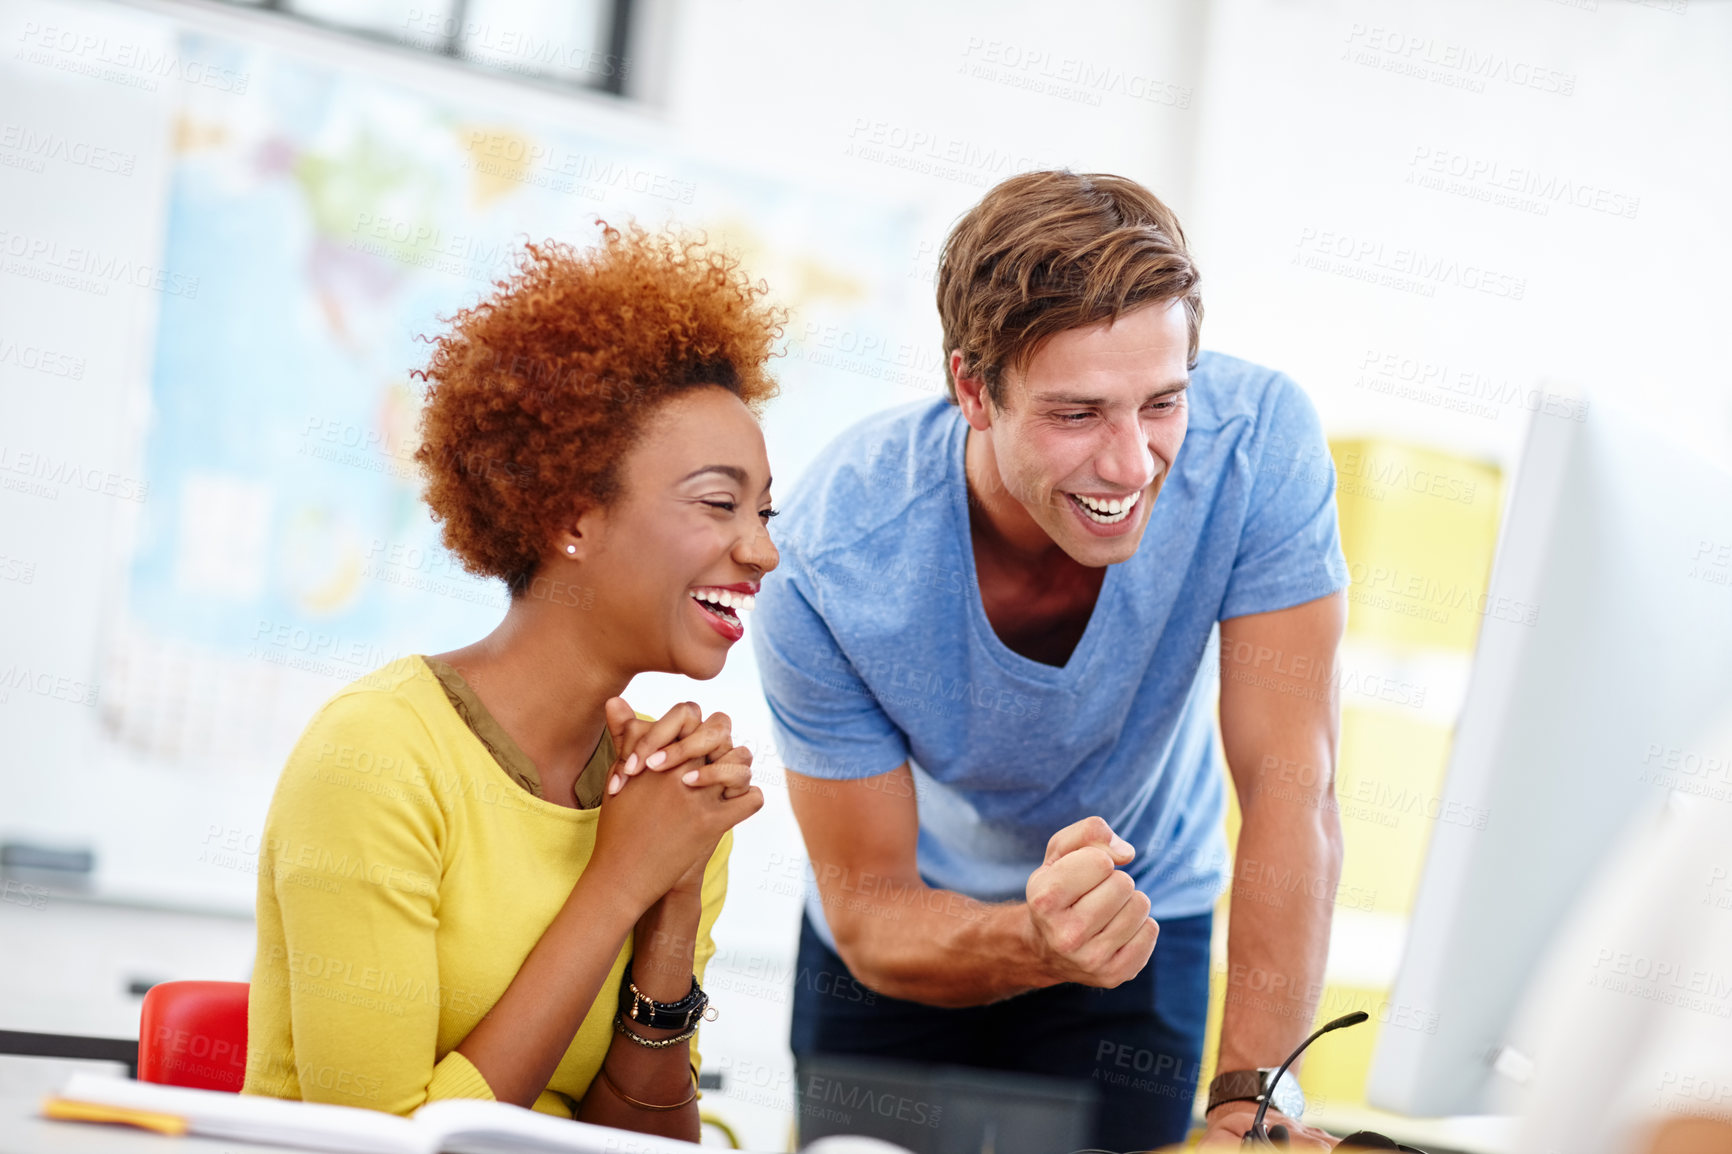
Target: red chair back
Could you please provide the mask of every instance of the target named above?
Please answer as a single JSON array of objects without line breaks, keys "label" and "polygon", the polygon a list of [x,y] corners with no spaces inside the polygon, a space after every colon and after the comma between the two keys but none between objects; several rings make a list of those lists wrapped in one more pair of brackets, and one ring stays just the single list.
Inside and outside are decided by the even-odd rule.
[{"label": "red chair back", "polygon": [[141,1012],[138,1063],[139,1081],[196,1088],[239,1092],[245,1079],[248,983],[217,981],[177,981],[157,984],[147,991]]}]

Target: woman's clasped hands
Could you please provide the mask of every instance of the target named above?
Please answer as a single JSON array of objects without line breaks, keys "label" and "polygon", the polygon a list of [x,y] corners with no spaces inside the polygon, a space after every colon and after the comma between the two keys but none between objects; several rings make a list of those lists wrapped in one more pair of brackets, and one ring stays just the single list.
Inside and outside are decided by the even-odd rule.
[{"label": "woman's clasped hands", "polygon": [[724,833],[763,807],[763,792],[751,783],[751,750],[733,744],[730,718],[720,712],[704,717],[695,703],[680,703],[655,722],[641,720],[623,699],[615,696],[604,705],[607,724],[616,750],[599,816],[594,862],[617,868],[622,884],[648,904],[672,892],[700,894],[705,868]]}]

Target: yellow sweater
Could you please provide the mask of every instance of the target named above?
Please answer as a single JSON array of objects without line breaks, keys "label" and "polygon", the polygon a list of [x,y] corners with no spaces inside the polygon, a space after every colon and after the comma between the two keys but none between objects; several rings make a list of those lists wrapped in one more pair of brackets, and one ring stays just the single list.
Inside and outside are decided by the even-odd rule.
[{"label": "yellow sweater", "polygon": [[[433,1099],[494,1097],[480,1072],[455,1049],[503,993],[581,875],[593,850],[599,809],[571,809],[538,799],[508,776],[457,712],[423,659],[410,655],[346,686],[317,712],[287,761],[267,814],[257,900],[258,947],[249,1000],[246,1093],[359,1106],[404,1114]],[[534,1109],[567,1117],[586,1092],[611,1042],[620,976],[633,948],[629,934],[603,987]],[[714,949],[711,931],[725,896],[731,833],[724,837],[706,870],[694,967],[700,980]]]}]

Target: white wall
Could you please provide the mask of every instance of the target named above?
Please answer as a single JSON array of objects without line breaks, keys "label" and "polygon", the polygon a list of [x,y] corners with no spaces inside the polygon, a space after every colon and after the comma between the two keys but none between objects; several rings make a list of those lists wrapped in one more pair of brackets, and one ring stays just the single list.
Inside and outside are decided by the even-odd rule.
[{"label": "white wall", "polygon": [[[1732,139],[1732,6],[1693,0],[1540,0],[1440,3],[1419,0],[1218,0],[1211,8],[1197,156],[1197,197],[1188,219],[1205,273],[1209,344],[1290,370],[1319,403],[1329,430],[1385,433],[1510,464],[1527,416],[1521,406],[1484,398],[1569,382],[1608,390],[1708,452],[1732,448],[1732,378],[1726,356],[1732,228],[1724,211],[1732,164],[1723,142]],[[1404,263],[1447,272],[1382,285],[1353,278],[1399,273]],[[1484,291],[1460,285],[1474,268],[1496,274]],[[1490,407],[1490,413],[1451,411],[1452,399]],[[1378,390],[1409,385],[1411,396]]]},{"label": "white wall", "polygon": [[838,165],[861,181],[876,181],[936,204],[947,219],[968,207],[989,184],[1024,167],[1059,166],[1130,174],[1187,208],[1204,5],[1198,0],[1151,4],[1114,0],[1062,6],[1030,2],[925,4],[904,0],[860,6],[803,4],[793,0],[687,0],[670,29],[669,71],[656,96],[670,123],[747,156],[792,157],[801,165]]}]

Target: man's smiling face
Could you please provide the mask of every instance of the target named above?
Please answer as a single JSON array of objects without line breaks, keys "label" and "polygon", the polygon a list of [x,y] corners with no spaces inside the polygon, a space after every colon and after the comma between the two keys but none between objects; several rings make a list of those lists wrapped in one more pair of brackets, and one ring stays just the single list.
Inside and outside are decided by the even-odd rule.
[{"label": "man's smiling face", "polygon": [[958,404],[990,452],[983,455],[978,497],[996,527],[1008,539],[1027,546],[1036,527],[1076,562],[1092,568],[1125,561],[1135,553],[1148,521],[1149,511],[1171,469],[1186,432],[1189,334],[1185,309],[1179,300],[1143,306],[1108,322],[1058,333],[1040,346],[1021,372],[1006,371],[1001,409],[976,389],[958,387]]}]

